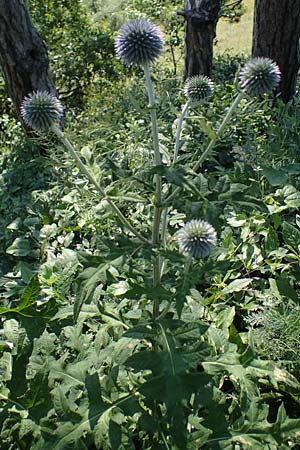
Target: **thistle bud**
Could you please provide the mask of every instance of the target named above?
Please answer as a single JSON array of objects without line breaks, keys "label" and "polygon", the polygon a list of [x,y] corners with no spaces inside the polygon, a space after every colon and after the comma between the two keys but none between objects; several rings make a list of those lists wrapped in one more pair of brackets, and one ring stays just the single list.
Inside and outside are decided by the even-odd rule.
[{"label": "thistle bud", "polygon": [[180,251],[185,254],[189,254],[195,258],[198,259],[205,257],[209,255],[216,244],[217,240],[216,231],[207,221],[198,219],[193,219],[185,224],[181,230],[177,233],[177,237]]},{"label": "thistle bud", "polygon": [[250,60],[242,69],[239,76],[239,84],[241,89],[251,95],[255,96],[259,96],[265,93],[270,94],[278,87],[280,80],[280,71],[278,65],[274,62],[268,58],[258,57]]},{"label": "thistle bud", "polygon": [[30,94],[26,97],[24,99],[21,106],[21,114],[24,121],[29,127],[35,130],[41,131],[45,131],[49,129],[54,123],[58,123],[62,117],[63,113],[63,108],[59,100],[53,95],[45,91],[38,91]]},{"label": "thistle bud", "polygon": [[206,76],[201,75],[197,75],[191,77],[186,80],[183,91],[185,96],[193,103],[199,103],[212,96],[214,91],[214,85],[210,78]]},{"label": "thistle bud", "polygon": [[148,63],[151,63],[161,55],[163,51],[164,40],[161,31],[151,22],[143,20],[133,20],[122,26],[116,39],[115,44],[115,48],[117,55],[123,63],[129,66],[142,66]]}]

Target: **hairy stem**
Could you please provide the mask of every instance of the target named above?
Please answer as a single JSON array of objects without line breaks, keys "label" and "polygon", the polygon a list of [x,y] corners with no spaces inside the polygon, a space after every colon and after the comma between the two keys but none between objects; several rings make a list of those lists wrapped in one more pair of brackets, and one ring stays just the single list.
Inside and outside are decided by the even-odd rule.
[{"label": "hairy stem", "polygon": [[91,184],[93,184],[98,191],[101,195],[108,203],[112,209],[116,214],[123,225],[129,230],[138,238],[143,242],[149,244],[149,241],[140,233],[134,228],[122,213],[115,203],[107,196],[105,191],[96,180],[82,161],[78,154],[71,143],[64,135],[60,128],[56,125],[52,125],[51,129],[56,135],[69,152],[75,161],[77,166],[82,173],[87,177]]},{"label": "hairy stem", "polygon": [[177,161],[178,153],[180,145],[180,138],[181,136],[183,123],[186,116],[187,115],[190,102],[188,101],[187,101],[182,110],[182,112],[179,118],[177,128],[175,144],[174,149],[173,163],[174,165]]},{"label": "hairy stem", "polygon": [[193,260],[192,256],[190,255],[189,255],[186,260],[184,268],[184,276],[183,285],[183,289],[187,286],[188,282],[189,275]]},{"label": "hairy stem", "polygon": [[[186,116],[187,115],[190,103],[191,102],[187,101],[184,106],[178,121],[176,134],[176,138],[174,147],[173,164],[177,163],[178,154],[180,146],[180,140],[182,132],[183,123]],[[162,218],[162,223],[161,240],[162,246],[165,246],[166,242],[166,232],[168,224],[168,212],[169,212],[168,208],[163,209]],[[160,273],[161,275],[159,276],[162,276],[164,269],[164,261],[161,261]]]},{"label": "hairy stem", "polygon": [[[154,153],[154,160],[156,167],[162,163],[159,144],[157,117],[155,106],[155,99],[149,65],[147,62],[144,66],[144,70],[148,95],[151,119]],[[162,180],[160,174],[155,174],[154,180],[155,184],[154,209],[154,215],[152,233],[152,244],[154,247],[159,245],[160,241],[160,228],[161,208],[162,186]],[[153,273],[153,287],[155,288],[160,285],[160,257],[158,256],[154,257]],[[153,306],[153,319],[156,320],[159,313],[159,299],[155,299]]]}]

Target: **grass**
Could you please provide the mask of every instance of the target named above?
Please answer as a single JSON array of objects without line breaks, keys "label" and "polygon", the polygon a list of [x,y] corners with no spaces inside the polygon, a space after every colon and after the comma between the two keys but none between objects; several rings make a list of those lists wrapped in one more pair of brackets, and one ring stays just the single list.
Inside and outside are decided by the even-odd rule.
[{"label": "grass", "polygon": [[245,12],[238,23],[231,23],[223,19],[220,20],[217,27],[217,41],[215,49],[215,54],[221,54],[227,51],[236,54],[238,53],[251,54],[252,40],[253,17],[254,11],[254,0],[244,0]]}]

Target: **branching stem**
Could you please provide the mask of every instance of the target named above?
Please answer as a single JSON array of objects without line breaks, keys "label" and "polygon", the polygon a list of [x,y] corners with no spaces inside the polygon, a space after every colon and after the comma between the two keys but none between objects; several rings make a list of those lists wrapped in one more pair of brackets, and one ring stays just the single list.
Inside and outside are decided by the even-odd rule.
[{"label": "branching stem", "polygon": [[[194,165],[191,169],[195,172],[201,167],[203,163],[206,159],[211,153],[216,144],[221,137],[225,129],[235,110],[243,98],[244,98],[245,94],[244,92],[240,92],[235,99],[228,110],[217,132],[216,131],[216,136],[212,139],[206,149],[203,153],[199,159]],[[166,199],[165,202],[170,202],[178,193],[180,189],[178,186]]]}]

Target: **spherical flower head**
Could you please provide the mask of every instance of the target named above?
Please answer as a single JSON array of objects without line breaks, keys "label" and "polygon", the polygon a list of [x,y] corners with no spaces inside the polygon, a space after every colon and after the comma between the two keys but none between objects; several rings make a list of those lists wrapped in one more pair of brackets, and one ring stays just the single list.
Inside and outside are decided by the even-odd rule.
[{"label": "spherical flower head", "polygon": [[198,219],[193,219],[185,224],[181,230],[177,233],[177,237],[180,251],[185,254],[190,255],[197,259],[199,259],[208,256],[211,252],[216,244],[217,240],[217,236],[215,230],[207,221]]},{"label": "spherical flower head", "polygon": [[265,93],[269,94],[273,93],[271,92],[278,87],[280,80],[280,71],[278,65],[274,62],[268,58],[258,57],[250,60],[242,69],[239,76],[239,84],[241,89],[251,95],[255,96],[259,96]]},{"label": "spherical flower head", "polygon": [[201,75],[197,75],[191,77],[186,80],[183,91],[185,96],[193,103],[200,103],[206,99],[212,96],[214,91],[214,85],[210,78],[206,76]]},{"label": "spherical flower head", "polygon": [[115,44],[115,48],[117,55],[123,63],[129,66],[142,66],[148,63],[151,63],[161,55],[163,51],[164,40],[161,32],[156,25],[149,21],[147,21],[140,19],[142,20],[134,20],[129,22],[122,26],[116,39]]},{"label": "spherical flower head", "polygon": [[24,99],[21,106],[21,114],[24,121],[29,127],[35,130],[42,131],[46,131],[54,124],[59,122],[62,117],[63,113],[63,107],[58,99],[53,95],[45,91],[38,91],[30,94],[26,97]]}]

